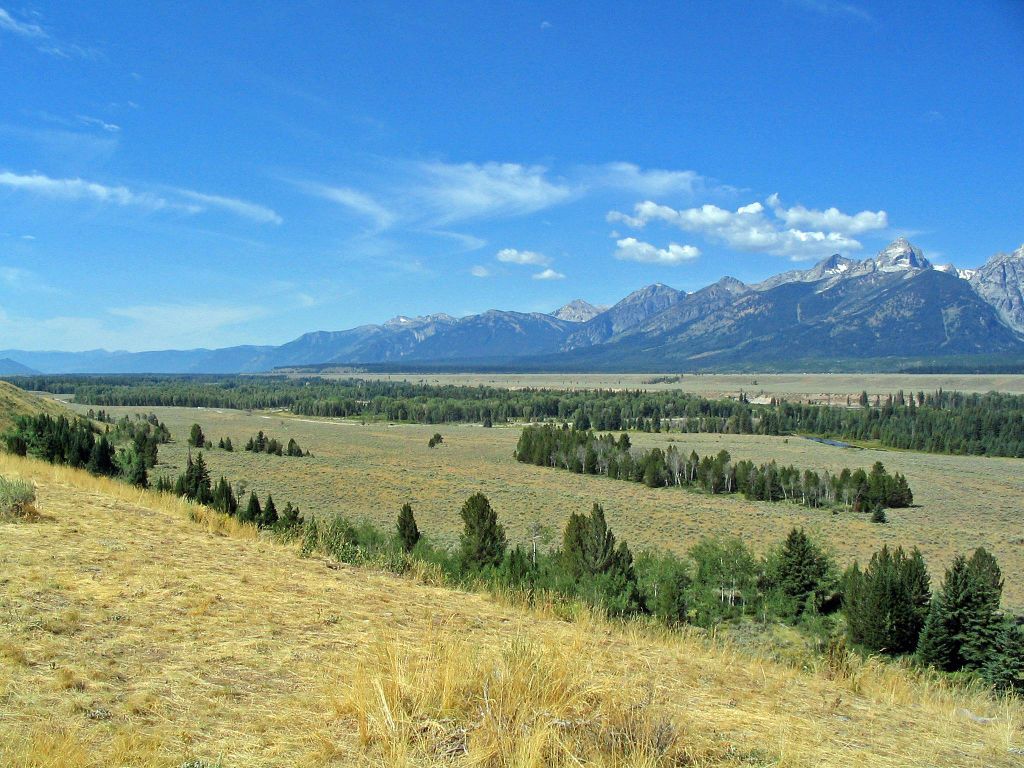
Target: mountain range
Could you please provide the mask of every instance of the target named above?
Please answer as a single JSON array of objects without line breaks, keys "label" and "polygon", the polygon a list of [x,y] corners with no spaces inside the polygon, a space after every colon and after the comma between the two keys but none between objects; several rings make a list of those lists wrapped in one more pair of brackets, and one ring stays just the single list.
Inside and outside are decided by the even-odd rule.
[{"label": "mountain range", "polygon": [[721,370],[751,368],[781,370],[878,369],[889,361],[1018,360],[1024,364],[1024,247],[996,255],[975,271],[932,265],[919,249],[900,237],[872,258],[857,260],[835,254],[808,269],[788,271],[751,286],[729,276],[690,294],[659,283],[637,290],[607,309],[578,299],[548,314],[493,310],[459,319],[443,313],[419,317],[398,316],[380,325],[366,325],[342,331],[315,331],[282,345],[130,353],[99,350],[77,353],[0,350],[0,358],[12,374],[22,367],[50,373],[249,373],[307,366],[368,366],[402,368],[501,368],[509,370]]}]

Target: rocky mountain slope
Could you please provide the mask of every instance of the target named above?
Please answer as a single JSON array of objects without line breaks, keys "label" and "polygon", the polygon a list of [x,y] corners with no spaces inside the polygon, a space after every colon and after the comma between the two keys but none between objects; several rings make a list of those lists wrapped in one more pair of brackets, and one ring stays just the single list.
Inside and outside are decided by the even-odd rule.
[{"label": "rocky mountain slope", "polygon": [[981,268],[972,272],[969,278],[970,283],[976,293],[995,309],[1005,324],[1020,334],[1024,334],[1024,245],[1009,254],[1000,253],[993,257]]},{"label": "rocky mountain slope", "polygon": [[920,249],[900,237],[873,257],[859,261],[836,254],[805,270],[791,270],[751,286],[729,277],[689,294],[659,283],[637,290],[606,310],[578,299],[549,314],[493,310],[457,319],[445,313],[413,318],[400,316],[379,325],[367,325],[347,330],[310,332],[282,346],[134,353],[97,351],[85,353],[40,353],[0,349],[0,357],[46,372],[254,372],[307,365],[412,364],[461,366],[496,365],[517,369],[622,370],[708,369],[757,363],[776,368],[839,360],[1016,356],[1024,361],[1024,246],[1009,254],[998,254],[976,271],[933,266]]}]

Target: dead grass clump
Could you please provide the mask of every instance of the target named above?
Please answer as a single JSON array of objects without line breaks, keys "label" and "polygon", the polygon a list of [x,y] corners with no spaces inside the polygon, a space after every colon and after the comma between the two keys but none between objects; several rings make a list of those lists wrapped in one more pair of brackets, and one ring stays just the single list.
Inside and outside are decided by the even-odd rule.
[{"label": "dead grass clump", "polygon": [[35,486],[31,483],[17,478],[11,479],[0,475],[0,519],[35,519],[38,515],[34,506],[36,498]]},{"label": "dead grass clump", "polygon": [[451,632],[442,631],[428,643],[408,644],[398,639],[380,640],[366,651],[355,676],[344,693],[340,712],[355,719],[361,745],[386,764],[401,764],[407,760],[501,767],[581,765],[610,766],[665,766],[691,763],[677,725],[653,705],[650,696],[631,699],[631,691],[611,686],[585,671],[586,649],[579,641],[559,644],[517,636],[499,646],[470,645]]}]

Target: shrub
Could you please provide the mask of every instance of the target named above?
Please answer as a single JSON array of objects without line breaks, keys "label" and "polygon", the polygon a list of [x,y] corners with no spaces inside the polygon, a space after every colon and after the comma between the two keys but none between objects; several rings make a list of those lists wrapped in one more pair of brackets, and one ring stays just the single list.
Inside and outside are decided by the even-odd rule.
[{"label": "shrub", "polygon": [[18,479],[10,479],[0,476],[0,516],[25,517],[34,513],[33,503],[36,499],[35,488],[31,483]]}]

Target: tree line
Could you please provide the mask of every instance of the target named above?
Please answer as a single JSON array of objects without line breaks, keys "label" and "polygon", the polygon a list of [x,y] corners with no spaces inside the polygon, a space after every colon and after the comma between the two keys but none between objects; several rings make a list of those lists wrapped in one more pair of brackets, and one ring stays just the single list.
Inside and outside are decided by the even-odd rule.
[{"label": "tree line", "polygon": [[255,491],[251,491],[246,506],[240,506],[239,498],[243,495],[242,485],[238,486],[238,492],[223,475],[214,484],[201,451],[193,458],[190,450],[187,458],[185,470],[173,482],[168,476],[160,476],[154,486],[154,490],[175,495],[212,508],[228,516],[235,517],[240,521],[264,529],[287,530],[301,525],[303,521],[300,509],[288,501],[279,515],[272,495],[268,494],[262,505]]},{"label": "tree line", "polygon": [[844,469],[836,474],[778,465],[773,461],[756,465],[750,460],[734,460],[727,450],[701,457],[694,451],[687,452],[673,444],[667,448],[639,449],[632,446],[629,435],[598,434],[566,425],[559,427],[548,425],[524,427],[517,444],[514,457],[520,462],[641,483],[653,488],[674,486],[700,489],[710,494],[741,493],[750,500],[789,501],[811,507],[846,506],[856,511],[873,512],[877,509],[907,507],[913,504],[912,491],[905,477],[898,473],[890,475],[879,461],[869,471]]},{"label": "tree line", "polygon": [[510,389],[480,386],[432,385],[401,381],[331,380],[308,378],[213,376],[124,376],[50,376],[18,377],[15,383],[33,389],[74,394],[76,402],[102,405],[213,407],[244,409],[286,408],[297,414],[322,417],[353,417],[435,424],[457,422],[493,424],[511,421],[570,421],[578,427],[603,431],[638,430],[780,435],[803,434],[847,440],[876,442],[887,447],[943,453],[1024,457],[1024,396],[994,393],[972,394],[945,391],[906,393],[871,398],[865,393],[834,405],[799,404],[773,400],[770,404],[754,404],[742,391],[733,399],[710,399],[677,391]]},{"label": "tree line", "polygon": [[908,657],[940,671],[971,674],[998,688],[1024,690],[1024,630],[1000,609],[1003,582],[996,559],[982,547],[969,557],[957,556],[933,595],[927,568],[920,551],[882,548],[862,571],[856,562],[840,575],[830,554],[803,530],[795,528],[764,557],[758,557],[740,538],[702,538],[683,559],[670,554],[642,552],[635,557],[625,541],[618,541],[600,504],[594,504],[589,514],[571,513],[558,546],[545,552],[510,545],[495,510],[483,493],[474,493],[458,511],[463,528],[456,549],[436,548],[418,527],[411,504],[403,504],[391,535],[366,522],[353,523],[339,517],[308,521],[299,533],[304,554],[322,553],[353,564],[373,563],[401,571],[413,560],[435,565],[452,585],[486,584],[495,589],[518,589],[532,599],[544,594],[585,602],[615,617],[650,615],[672,627],[688,623],[710,628],[725,621],[787,622],[812,633],[849,642],[865,652]]},{"label": "tree line", "polygon": [[[33,416],[25,415],[17,417],[13,428],[2,436],[8,452],[23,456],[29,455],[51,463],[84,469],[98,476],[117,477],[142,488],[149,486],[148,471],[156,465],[159,444],[170,440],[166,426],[151,419],[133,421],[125,417],[118,422],[112,431],[108,424],[102,432],[87,419],[40,414]],[[118,448],[117,443],[124,441],[126,445]]]},{"label": "tree line", "polygon": [[279,456],[286,455],[292,457],[310,456],[309,450],[303,451],[294,438],[290,438],[286,446],[279,440],[266,436],[261,429],[256,435],[249,438],[244,447],[245,451],[270,454]]}]

